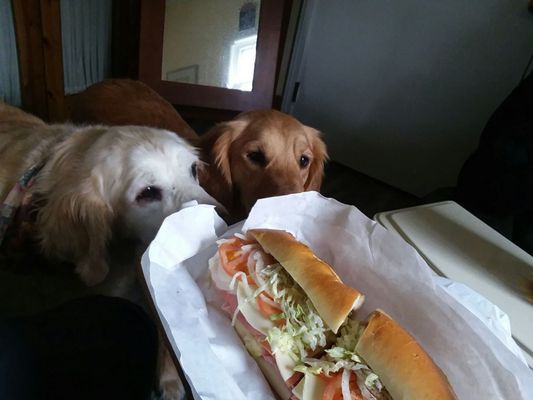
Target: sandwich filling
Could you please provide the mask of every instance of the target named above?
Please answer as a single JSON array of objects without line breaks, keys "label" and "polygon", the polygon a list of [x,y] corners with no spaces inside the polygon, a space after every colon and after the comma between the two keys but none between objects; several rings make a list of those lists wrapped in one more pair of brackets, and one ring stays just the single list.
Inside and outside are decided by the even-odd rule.
[{"label": "sandwich filling", "polygon": [[238,319],[248,330],[245,341],[246,347],[254,357],[264,357],[277,367],[281,376],[297,398],[305,400],[319,398],[326,400],[339,399],[391,399],[378,377],[354,350],[364,325],[348,317],[336,335],[326,325],[305,293],[284,268],[255,241],[237,233],[234,238],[219,240],[219,251],[208,261],[213,281],[219,289],[224,291],[226,299],[226,309],[232,317],[233,324]]}]

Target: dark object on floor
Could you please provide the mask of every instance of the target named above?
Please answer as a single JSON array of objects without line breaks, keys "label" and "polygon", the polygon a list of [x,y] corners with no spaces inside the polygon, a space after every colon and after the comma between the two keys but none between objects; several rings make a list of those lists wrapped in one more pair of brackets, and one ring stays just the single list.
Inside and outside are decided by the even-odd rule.
[{"label": "dark object on floor", "polygon": [[530,75],[520,83],[497,109],[488,121],[481,135],[479,146],[464,164],[459,175],[456,194],[457,201],[467,209],[498,229],[500,222],[511,219],[512,226],[507,236],[520,247],[533,254],[533,74]]},{"label": "dark object on floor", "polygon": [[140,307],[123,299],[99,296],[93,296],[72,301],[52,310],[29,318],[0,321],[0,400],[88,399],[112,399],[147,400],[154,389],[158,341],[156,327]]}]

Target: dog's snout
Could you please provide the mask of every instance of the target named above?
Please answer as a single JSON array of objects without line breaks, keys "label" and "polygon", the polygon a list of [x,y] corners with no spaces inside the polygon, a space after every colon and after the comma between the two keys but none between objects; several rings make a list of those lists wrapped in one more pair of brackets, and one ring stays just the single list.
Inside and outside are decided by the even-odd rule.
[{"label": "dog's snout", "polygon": [[304,189],[303,184],[300,182],[289,182],[282,184],[278,187],[276,195],[282,195],[296,193],[302,192]]},{"label": "dog's snout", "polygon": [[262,197],[269,197],[289,194],[298,193],[304,191],[303,182],[299,179],[294,179],[285,175],[283,179],[278,179],[266,185],[264,185],[265,189],[262,194]]},{"label": "dog's snout", "polygon": [[206,192],[200,185],[191,187],[186,191],[186,195],[181,197],[180,202],[181,204],[192,201],[195,201],[199,204],[206,204],[215,206],[218,209],[225,210],[221,203],[220,203]]},{"label": "dog's snout", "polygon": [[224,219],[228,218],[229,214],[226,208],[220,203],[206,192],[199,185],[194,193],[191,193],[191,197],[194,197],[189,201],[195,201],[199,204],[206,204],[215,206],[215,209],[220,216]]}]

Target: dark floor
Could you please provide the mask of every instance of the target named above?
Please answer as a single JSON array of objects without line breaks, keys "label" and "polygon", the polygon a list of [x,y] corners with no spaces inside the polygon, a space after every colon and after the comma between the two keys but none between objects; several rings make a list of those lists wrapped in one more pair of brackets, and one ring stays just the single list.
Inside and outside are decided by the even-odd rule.
[{"label": "dark floor", "polygon": [[419,205],[425,203],[424,199],[419,198],[413,195],[393,187],[335,162],[329,162],[326,168],[321,193],[327,197],[331,197],[343,203],[353,205],[365,214],[368,218],[373,218],[376,213],[386,211]]}]

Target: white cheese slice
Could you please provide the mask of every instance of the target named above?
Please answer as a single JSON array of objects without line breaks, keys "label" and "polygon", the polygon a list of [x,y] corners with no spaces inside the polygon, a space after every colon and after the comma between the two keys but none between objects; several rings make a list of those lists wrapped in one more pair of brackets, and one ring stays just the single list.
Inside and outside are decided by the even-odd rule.
[{"label": "white cheese slice", "polygon": [[282,377],[285,381],[289,379],[294,373],[294,367],[296,366],[296,362],[286,353],[277,352],[279,353],[273,354],[280,373]]},{"label": "white cheese slice", "polygon": [[321,399],[327,383],[316,375],[310,373],[306,373],[303,379],[304,383],[302,400],[312,400]]},{"label": "white cheese slice", "polygon": [[235,322],[234,327],[237,332],[241,338],[246,348],[255,360],[256,359],[261,357],[263,350],[263,348],[259,342],[238,319]]},{"label": "white cheese slice", "polygon": [[[262,314],[259,309],[255,298],[252,298],[254,291],[252,287],[242,284],[242,282],[238,282],[236,294],[237,295],[238,307],[248,323],[255,329],[265,335],[267,335],[269,329],[273,328],[275,326],[273,322]],[[250,299],[249,302],[245,300]]]}]

